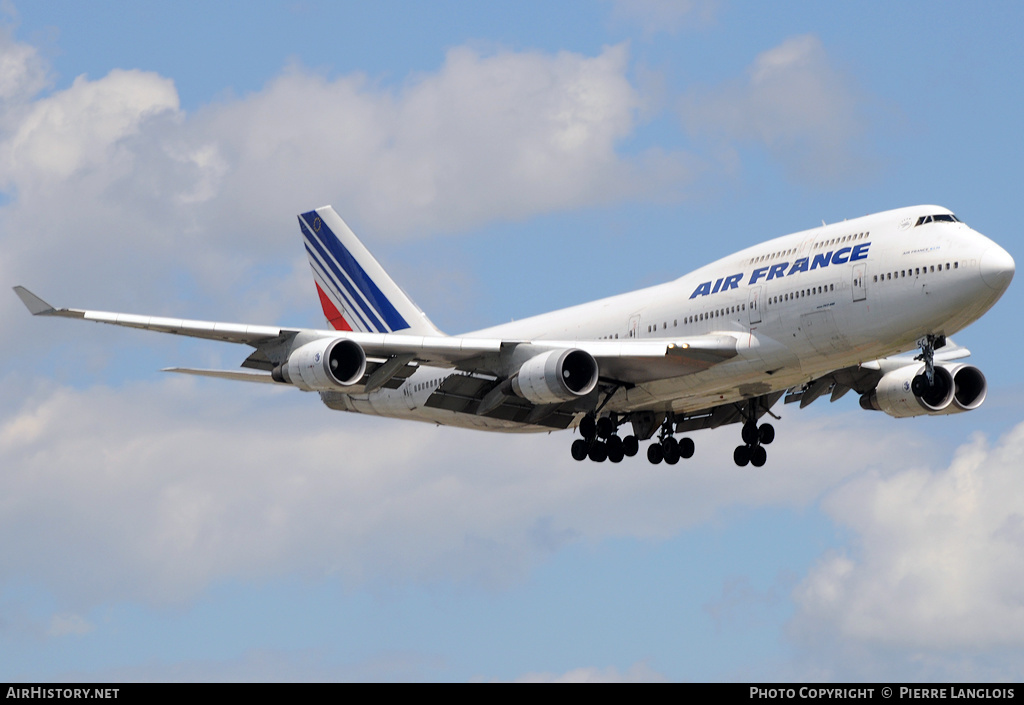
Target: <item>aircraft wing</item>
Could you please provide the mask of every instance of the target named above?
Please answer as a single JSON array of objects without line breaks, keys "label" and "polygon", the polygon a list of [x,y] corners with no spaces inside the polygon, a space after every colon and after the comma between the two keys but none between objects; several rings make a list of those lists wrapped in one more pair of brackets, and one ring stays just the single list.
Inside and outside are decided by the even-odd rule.
[{"label": "aircraft wing", "polygon": [[[686,336],[675,339],[637,340],[511,340],[465,336],[433,336],[292,328],[158,317],[70,308],[56,308],[24,287],[16,286],[14,291],[33,315],[65,317],[171,334],[250,345],[257,349],[242,366],[268,371],[287,358],[298,336],[303,343],[324,338],[346,338],[358,343],[378,367],[393,361],[393,366],[424,364],[486,374],[501,374],[502,361],[523,345],[525,353],[572,348],[581,349],[591,354],[598,362],[602,379],[613,383],[636,384],[693,373],[729,359],[737,354],[737,338],[729,335]],[[265,381],[262,377],[237,372],[172,368],[168,371],[251,381]],[[400,376],[390,369],[386,378]]]}]

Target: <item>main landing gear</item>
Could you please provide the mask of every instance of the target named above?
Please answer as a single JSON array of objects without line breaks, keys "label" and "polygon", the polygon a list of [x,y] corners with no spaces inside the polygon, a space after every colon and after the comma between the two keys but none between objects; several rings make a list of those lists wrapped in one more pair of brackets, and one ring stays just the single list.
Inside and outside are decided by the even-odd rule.
[{"label": "main landing gear", "polygon": [[734,462],[741,467],[751,464],[755,467],[761,467],[766,463],[767,455],[764,446],[771,444],[775,437],[774,427],[769,423],[758,425],[755,401],[751,401],[747,407],[747,419],[742,428],[742,439],[744,444],[737,447],[734,452]]},{"label": "main landing gear", "polygon": [[669,413],[662,425],[658,441],[650,445],[647,452],[648,460],[653,464],[659,464],[663,460],[670,465],[678,463],[680,459],[687,459],[693,456],[695,447],[693,441],[689,438],[683,438],[677,442],[673,435],[673,424],[672,415]]},{"label": "main landing gear", "polygon": [[621,422],[616,414],[595,419],[594,415],[588,415],[580,422],[579,428],[582,438],[573,442],[571,449],[572,457],[579,462],[587,458],[595,462],[602,462],[606,460],[619,464],[625,457],[634,457],[640,448],[636,436],[630,435],[622,438],[616,434]]},{"label": "main landing gear", "polygon": [[[610,461],[614,463],[620,462],[626,457],[634,457],[639,451],[639,441],[635,435],[618,436],[618,428],[629,420],[613,414],[596,418],[593,414],[589,414],[580,422],[579,431],[582,437],[574,441],[571,448],[572,457],[578,461],[589,459],[596,462]],[[694,443],[690,438],[675,439],[673,435],[673,418],[670,413],[662,423],[658,439],[648,447],[647,454],[648,460],[653,464],[664,462],[673,465],[684,459],[692,457],[694,453]]]}]

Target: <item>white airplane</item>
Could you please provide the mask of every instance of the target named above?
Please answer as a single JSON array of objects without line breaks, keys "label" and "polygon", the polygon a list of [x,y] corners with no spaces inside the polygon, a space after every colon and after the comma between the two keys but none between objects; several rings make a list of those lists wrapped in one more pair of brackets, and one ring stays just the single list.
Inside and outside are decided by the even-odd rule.
[{"label": "white airplane", "polygon": [[[960,361],[970,353],[946,341],[991,308],[1010,284],[1016,265],[1004,249],[958,220],[949,210],[934,205],[903,208],[819,227],[767,241],[721,259],[675,281],[458,336],[443,335],[386,272],[329,205],[300,215],[299,223],[329,331],[173,319],[53,307],[21,286],[14,289],[32,314],[73,318],[249,345],[255,349],[236,371],[176,368],[167,371],[291,386],[319,393],[324,404],[333,409],[495,431],[534,432],[576,427],[580,436],[571,446],[574,459],[617,462],[638,452],[640,442],[654,438],[646,452],[651,463],[674,463],[694,453],[693,440],[675,435],[740,422],[742,442],[733,453],[736,464],[762,466],[775,433],[770,423],[757,424],[783,396],[803,407],[828,392],[833,402],[852,389],[860,394],[860,406],[898,417],[950,414],[978,408],[988,392],[984,374]],[[919,347],[920,355],[892,357]]]}]

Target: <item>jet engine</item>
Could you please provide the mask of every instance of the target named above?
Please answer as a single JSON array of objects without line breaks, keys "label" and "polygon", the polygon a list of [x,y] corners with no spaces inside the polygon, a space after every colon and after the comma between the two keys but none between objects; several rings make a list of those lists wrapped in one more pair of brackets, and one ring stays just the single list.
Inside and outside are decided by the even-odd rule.
[{"label": "jet engine", "polygon": [[970,365],[947,366],[953,377],[955,388],[953,402],[940,413],[945,414],[958,413],[975,409],[981,406],[987,395],[987,382],[985,377],[979,369]]},{"label": "jet engine", "polygon": [[590,393],[596,386],[599,376],[597,363],[593,356],[581,349],[565,349],[545,352],[528,359],[521,367],[512,381],[512,388],[517,395],[535,404],[549,404],[567,401]]},{"label": "jet engine", "polygon": [[349,339],[338,338],[317,340],[306,344],[293,351],[286,361],[273,370],[272,376],[275,381],[291,384],[305,391],[319,391],[344,390],[360,381],[365,372],[367,364],[365,352],[359,344]]},{"label": "jet engine", "polygon": [[913,382],[916,376],[924,373],[924,365],[910,365],[888,372],[879,381],[874,389],[861,396],[860,403],[863,409],[883,411],[893,417],[910,417],[924,415],[940,415],[958,413],[978,408],[987,396],[987,382],[979,369],[970,365],[939,365],[935,366],[934,384],[919,395],[915,394]]}]

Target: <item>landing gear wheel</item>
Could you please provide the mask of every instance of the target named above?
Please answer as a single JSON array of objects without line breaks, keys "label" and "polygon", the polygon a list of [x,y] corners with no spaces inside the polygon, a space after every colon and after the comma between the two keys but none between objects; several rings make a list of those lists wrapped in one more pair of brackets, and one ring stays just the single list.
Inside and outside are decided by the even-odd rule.
[{"label": "landing gear wheel", "polygon": [[750,458],[751,464],[755,467],[762,467],[766,463],[767,455],[765,449],[761,446],[755,446],[750,453]]},{"label": "landing gear wheel", "polygon": [[596,422],[593,416],[587,415],[581,421],[579,425],[579,430],[584,439],[591,440],[596,437]]},{"label": "landing gear wheel", "polygon": [[745,444],[750,445],[755,445],[758,441],[758,429],[756,423],[752,421],[749,421],[743,425],[741,436]]},{"label": "landing gear wheel", "polygon": [[609,416],[604,416],[596,420],[596,432],[599,438],[608,438],[616,431],[616,426],[613,420]]},{"label": "landing gear wheel", "polygon": [[674,438],[668,436],[662,444],[664,459],[667,464],[674,465],[680,461],[680,453],[678,444]]},{"label": "landing gear wheel", "polygon": [[770,424],[767,423],[760,426],[758,432],[759,441],[761,445],[767,445],[772,443],[775,437],[775,432],[774,427]]},{"label": "landing gear wheel", "polygon": [[737,466],[744,467],[751,461],[751,454],[750,447],[746,445],[736,447],[734,451],[734,461]]},{"label": "landing gear wheel", "polygon": [[679,440],[679,448],[680,454],[683,459],[689,459],[694,455],[695,448],[694,442],[689,438],[683,438]]},{"label": "landing gear wheel", "polygon": [[608,458],[607,446],[603,443],[595,442],[590,449],[589,454],[590,459],[595,462],[603,462]]},{"label": "landing gear wheel", "polygon": [[653,443],[648,447],[647,456],[650,463],[657,465],[664,459],[664,453],[662,447],[659,443]]},{"label": "landing gear wheel", "polygon": [[578,461],[582,461],[588,457],[588,442],[582,439],[576,439],[571,446],[571,453],[573,458]]},{"label": "landing gear wheel", "polygon": [[616,463],[621,462],[625,456],[623,440],[619,437],[614,435],[609,437],[607,443],[607,452],[608,458],[611,462]]},{"label": "landing gear wheel", "polygon": [[635,436],[630,435],[623,438],[623,451],[626,457],[633,457],[638,453],[639,447],[639,442]]}]

